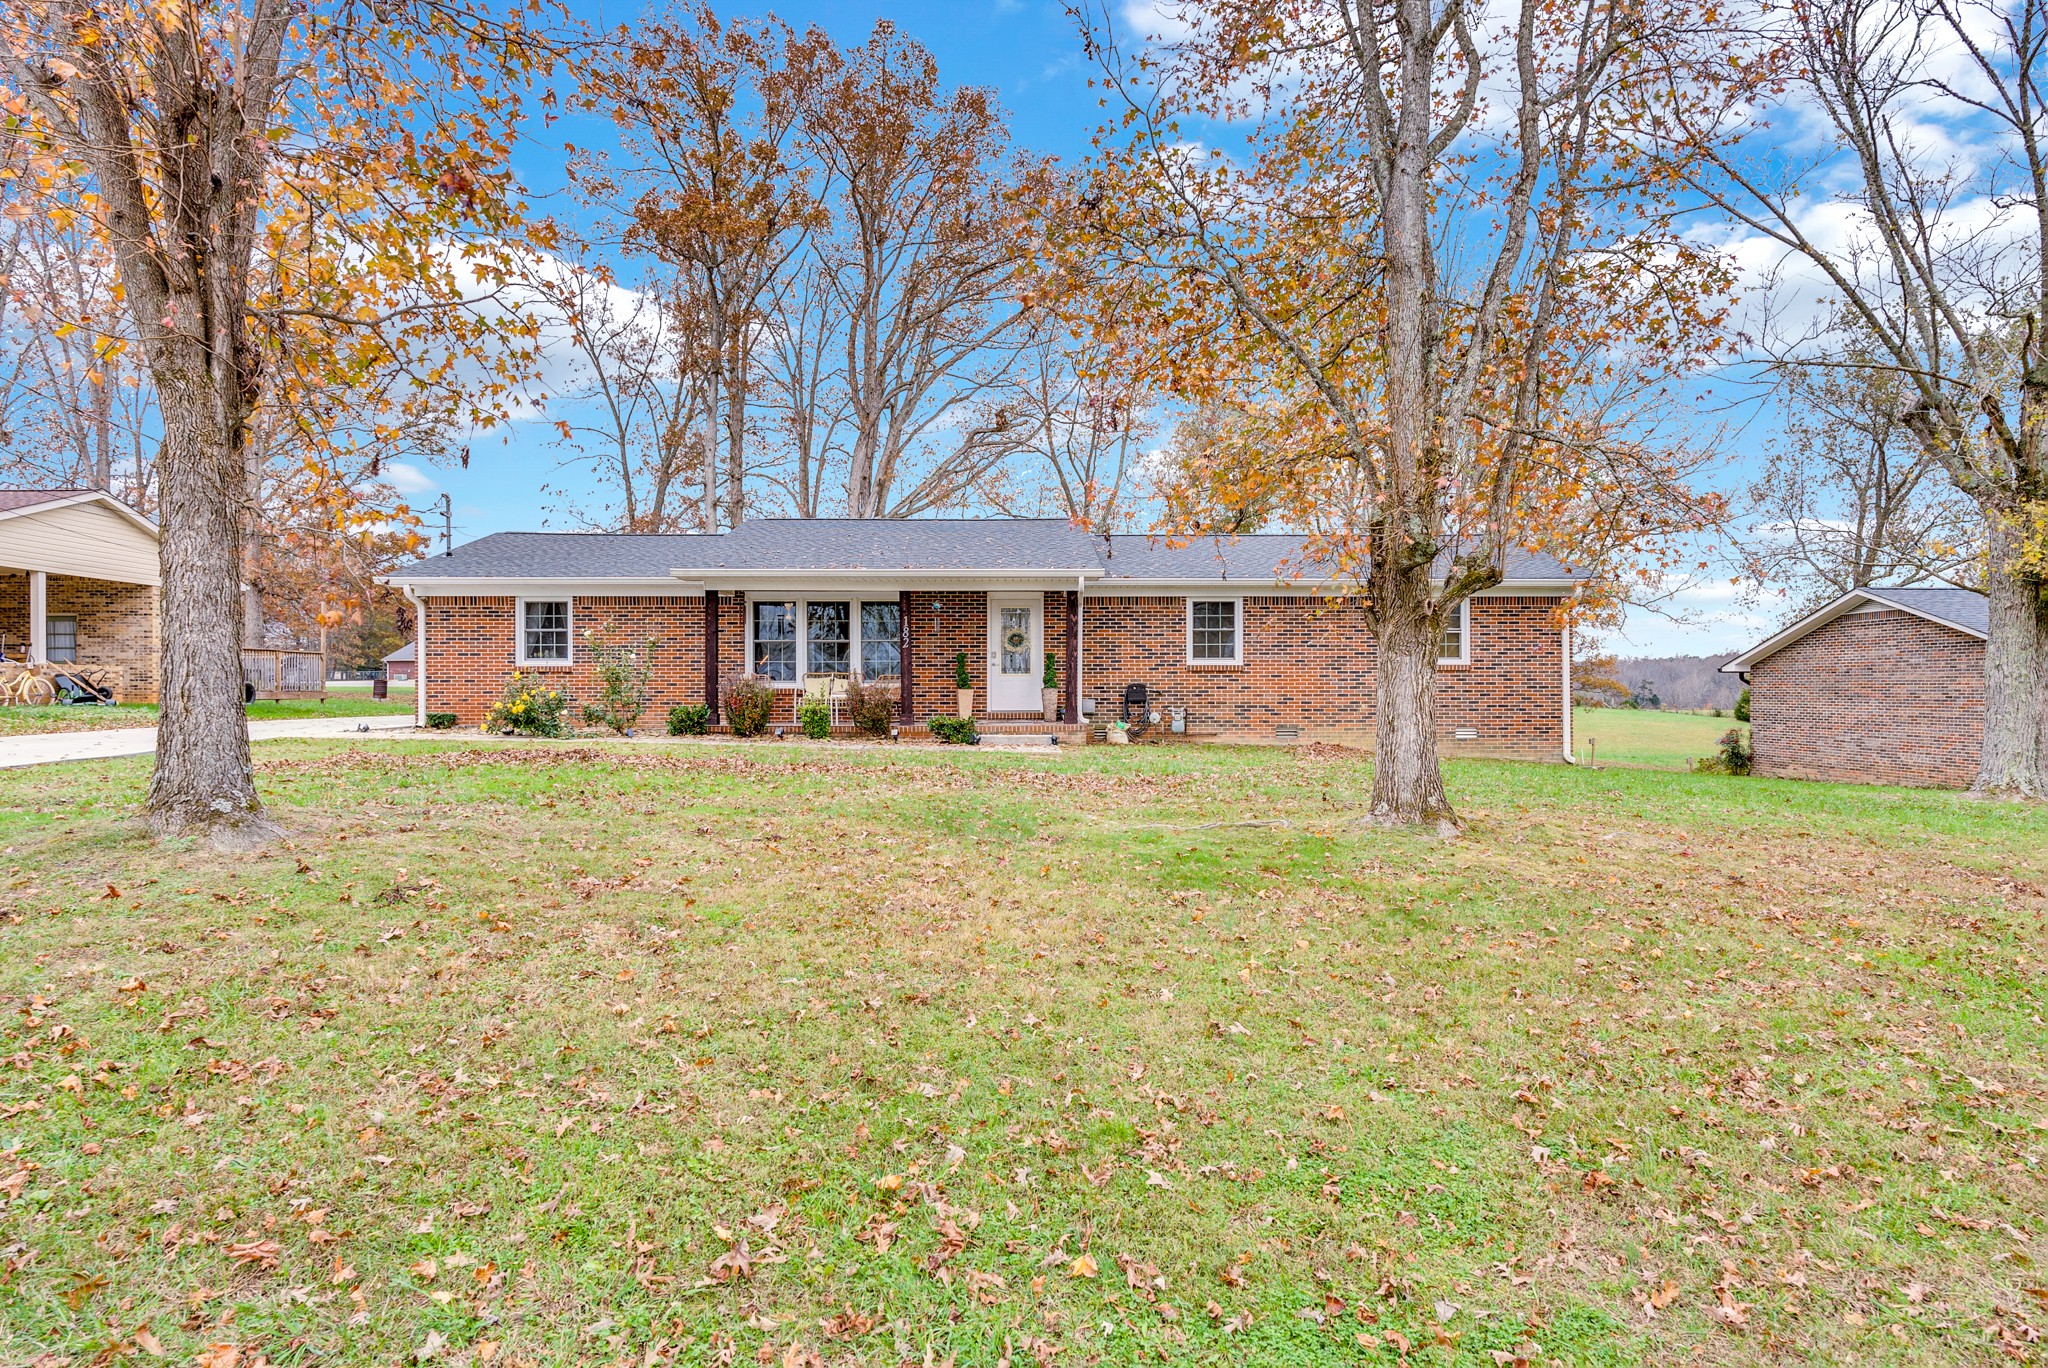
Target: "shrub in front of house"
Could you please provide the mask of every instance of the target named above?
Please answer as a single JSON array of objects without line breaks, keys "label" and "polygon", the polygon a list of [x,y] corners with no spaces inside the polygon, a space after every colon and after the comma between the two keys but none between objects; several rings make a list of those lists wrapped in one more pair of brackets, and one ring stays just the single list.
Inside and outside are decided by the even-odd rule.
[{"label": "shrub in front of house", "polygon": [[727,685],[723,698],[725,715],[734,735],[745,737],[759,736],[766,730],[775,698],[775,691],[767,682],[754,675],[741,675]]},{"label": "shrub in front of house", "polygon": [[820,698],[807,698],[801,702],[797,710],[797,719],[800,730],[808,739],[819,740],[828,739],[830,732],[830,706],[827,700]]},{"label": "shrub in front of house", "polygon": [[431,729],[451,729],[457,726],[459,720],[457,714],[448,712],[427,712],[425,716],[425,725]]},{"label": "shrub in front of house", "polygon": [[709,718],[709,707],[702,703],[680,704],[670,709],[667,718],[667,730],[670,735],[688,735],[701,736],[707,733]]},{"label": "shrub in front of house", "polygon": [[856,676],[849,684],[847,698],[849,718],[856,729],[865,736],[878,739],[889,735],[894,725],[898,698],[896,690],[886,683],[864,682]]},{"label": "shrub in front of house", "polygon": [[1689,766],[1695,773],[1743,776],[1751,773],[1753,756],[1748,739],[1740,728],[1730,728],[1720,739],[1715,756],[1694,759]]},{"label": "shrub in front of house", "polygon": [[653,656],[659,645],[652,637],[639,647],[607,644],[597,632],[585,633],[586,655],[594,662],[598,688],[597,698],[582,707],[582,719],[588,725],[605,727],[622,736],[634,729],[650,702]]},{"label": "shrub in front of house", "polygon": [[979,741],[974,719],[948,716],[933,716],[927,723],[931,735],[942,743],[972,745]]},{"label": "shrub in front of house", "polygon": [[484,731],[506,734],[558,738],[566,734],[569,699],[565,691],[529,674],[515,672],[508,681],[499,700],[489,708],[483,726]]},{"label": "shrub in front of house", "polygon": [[1746,722],[1750,721],[1751,699],[1751,692],[1748,687],[1744,687],[1734,709],[1734,716],[1737,721]]}]

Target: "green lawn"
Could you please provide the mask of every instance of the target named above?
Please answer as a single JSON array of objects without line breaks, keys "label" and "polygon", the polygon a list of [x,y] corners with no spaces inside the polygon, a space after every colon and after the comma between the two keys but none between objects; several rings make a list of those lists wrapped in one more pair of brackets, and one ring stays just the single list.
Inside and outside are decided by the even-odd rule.
[{"label": "green lawn", "polygon": [[597,746],[469,742],[266,743],[257,775],[290,841],[254,856],[150,846],[132,818],[148,769],[135,760],[0,773],[0,1004],[0,1362],[104,1362],[137,1350],[214,1364],[1226,1364],[1976,1363],[2037,1353],[2048,1115],[2042,920],[2048,909],[2048,812],[1927,792],[1489,762],[1448,767],[1471,830],[1450,844],[1356,826],[1369,769],[1336,751],[1097,747],[1049,756],[800,745]]},{"label": "green lawn", "polygon": [[1688,760],[1713,755],[1722,736],[1733,727],[1748,733],[1748,725],[1727,716],[1717,718],[1703,713],[1575,708],[1573,728],[1574,754],[1583,762],[1589,757],[1588,742],[1594,743],[1592,754],[1598,763],[1685,770]]},{"label": "green lawn", "polygon": [[[110,707],[87,706],[0,707],[0,736],[82,731],[156,725],[158,711],[155,705],[122,705]],[[326,701],[257,701],[245,709],[250,720],[268,720],[381,715],[413,712],[414,695],[412,686],[393,686],[388,700],[375,700],[366,689],[330,692]]]}]

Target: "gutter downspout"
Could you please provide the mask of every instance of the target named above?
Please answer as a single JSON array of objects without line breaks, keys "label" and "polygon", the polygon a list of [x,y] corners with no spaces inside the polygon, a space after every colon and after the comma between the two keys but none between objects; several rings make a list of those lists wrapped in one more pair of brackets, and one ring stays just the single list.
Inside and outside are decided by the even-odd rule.
[{"label": "gutter downspout", "polygon": [[405,598],[414,606],[416,658],[415,665],[415,726],[419,729],[426,729],[427,673],[426,613],[423,601],[415,595],[412,585],[404,583],[401,587]]},{"label": "gutter downspout", "polygon": [[[1077,575],[1077,582],[1075,606],[1075,641],[1074,658],[1070,665],[1075,683],[1075,712],[1082,715],[1082,703],[1085,696],[1085,677],[1082,664],[1085,654],[1085,588],[1087,580],[1085,575]],[[1071,722],[1092,727],[1092,720],[1078,714]]]},{"label": "gutter downspout", "polygon": [[1572,665],[1573,628],[1568,621],[1562,630],[1561,639],[1563,660],[1562,669],[1563,702],[1562,713],[1563,761],[1569,765],[1576,765],[1573,741]]}]

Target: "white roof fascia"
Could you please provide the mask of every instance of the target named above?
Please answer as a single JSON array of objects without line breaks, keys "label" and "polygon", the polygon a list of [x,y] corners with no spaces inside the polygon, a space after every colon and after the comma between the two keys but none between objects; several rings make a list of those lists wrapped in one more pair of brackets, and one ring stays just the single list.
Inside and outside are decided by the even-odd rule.
[{"label": "white roof fascia", "polygon": [[107,507],[153,538],[160,537],[159,527],[120,500],[103,491],[84,491],[63,499],[52,500],[0,512],[0,521],[46,513],[66,508],[96,503]]},{"label": "white roof fascia", "polygon": [[[1165,591],[1178,592],[1196,589],[1207,589],[1242,594],[1302,594],[1332,597],[1356,597],[1364,594],[1364,586],[1321,580],[1271,580],[1211,578],[1145,579],[1105,579],[1095,589],[1096,594],[1147,594]],[[1481,597],[1538,593],[1549,595],[1569,593],[1578,586],[1573,580],[1526,580],[1504,582],[1470,596]]]},{"label": "white roof fascia", "polygon": [[1840,617],[1865,607],[1901,611],[1978,639],[1984,639],[1984,635],[1973,628],[1940,617],[1904,603],[1886,599],[1882,589],[1857,589],[1848,592],[1732,659],[1720,668],[1721,673],[1740,673]]},{"label": "white roof fascia", "polygon": [[402,570],[377,577],[377,582],[408,590],[418,597],[533,595],[560,592],[590,596],[623,595],[654,595],[677,596],[702,591],[702,584],[670,578],[616,577],[494,577],[408,576]]},{"label": "white roof fascia", "polygon": [[678,569],[670,572],[679,579],[687,578],[709,588],[761,589],[765,591],[802,590],[825,585],[860,587],[904,586],[919,588],[973,588],[995,583],[1018,588],[1038,586],[1057,589],[1071,588],[1077,579],[1100,580],[1104,571],[1095,567],[1072,569],[1041,568],[1015,569],[915,570],[876,567],[871,569],[812,570],[789,568],[743,569]]}]

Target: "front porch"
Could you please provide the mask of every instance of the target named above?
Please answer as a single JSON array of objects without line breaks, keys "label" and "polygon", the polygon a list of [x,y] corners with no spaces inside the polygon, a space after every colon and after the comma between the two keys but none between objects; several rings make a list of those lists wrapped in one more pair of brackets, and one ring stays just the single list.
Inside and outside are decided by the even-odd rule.
[{"label": "front porch", "polygon": [[[802,699],[813,693],[839,694],[855,675],[895,689],[895,725],[899,735],[926,735],[929,718],[961,716],[959,673],[964,669],[978,731],[994,734],[1063,734],[1080,743],[1088,739],[1081,706],[1079,593],[1035,585],[993,588],[886,586],[857,583],[827,588],[800,585],[705,591],[704,695],[714,726],[725,723],[725,691],[743,674],[764,681],[777,691],[769,728],[793,729]],[[1058,721],[1046,722],[1044,693],[1049,668]],[[843,703],[834,701],[834,730],[854,734]]]},{"label": "front porch", "polygon": [[148,703],[158,701],[157,590],[151,585],[0,566],[0,655],[10,661],[72,668],[105,682],[119,703]]}]

